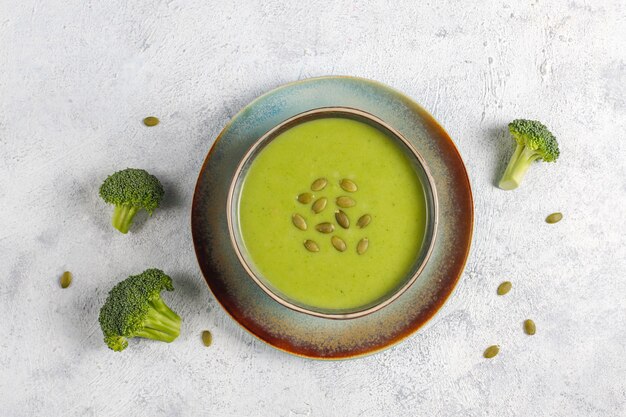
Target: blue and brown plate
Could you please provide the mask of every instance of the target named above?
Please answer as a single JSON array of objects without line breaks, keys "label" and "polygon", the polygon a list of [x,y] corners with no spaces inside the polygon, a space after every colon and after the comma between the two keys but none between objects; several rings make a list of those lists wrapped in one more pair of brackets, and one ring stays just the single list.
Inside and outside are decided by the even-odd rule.
[{"label": "blue and brown plate", "polygon": [[[439,309],[450,295],[462,273],[471,243],[473,223],[473,203],[469,180],[462,160],[453,142],[440,125],[420,106],[402,94],[382,84],[369,80],[351,77],[324,77],[304,80],[279,87],[256,99],[237,114],[218,136],[207,156],[197,181],[192,208],[192,232],[198,262],[209,287],[224,309],[240,324],[255,336],[277,348],[296,355],[320,359],[346,359],[374,353],[398,343],[422,327]],[[389,304],[368,314],[345,320],[336,320],[304,313],[287,307],[273,298],[252,279],[237,255],[229,231],[229,191],[240,163],[253,145],[269,131],[294,116],[317,109],[331,107],[357,109],[373,116],[392,127],[417,150],[428,166],[437,196],[437,237],[433,242],[430,255],[417,279]]]}]

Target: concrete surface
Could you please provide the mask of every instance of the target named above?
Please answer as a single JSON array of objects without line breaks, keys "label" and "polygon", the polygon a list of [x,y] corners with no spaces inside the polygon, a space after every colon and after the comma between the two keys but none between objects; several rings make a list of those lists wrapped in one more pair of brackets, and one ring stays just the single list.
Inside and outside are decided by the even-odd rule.
[{"label": "concrete surface", "polygon": [[[626,126],[626,8],[623,1],[451,1],[357,2],[351,1],[265,2],[28,0],[0,0],[0,399],[1,416],[626,416],[626,142],[623,137]],[[197,173],[215,135],[241,107],[258,95],[287,81],[327,74],[349,74],[377,79],[405,92],[430,110],[456,140],[471,176],[476,206],[475,240],[465,274],[453,297],[427,329],[387,352],[352,362],[319,362],[288,356],[254,339],[229,318],[206,289],[195,260],[189,228],[190,205]],[[178,290],[165,298],[185,319],[181,337],[170,345],[147,341],[135,342],[120,355],[105,348],[97,321],[99,307],[112,284],[152,265],[171,273]],[[164,206],[149,220],[143,216],[129,235],[118,234],[109,225],[110,208],[100,201],[96,190],[107,173],[129,166],[144,167],[162,178],[168,193]],[[505,125],[517,116],[543,120],[559,138],[563,156],[555,165],[536,164],[520,190],[505,193],[492,186],[513,149]],[[73,286],[61,291],[57,278],[66,269],[75,273]],[[492,361],[481,358],[484,347],[500,343],[502,353]],[[531,317],[538,325],[534,338],[522,334],[522,320]],[[495,288],[504,279],[515,285],[507,297],[496,297]],[[545,215],[562,210],[565,219],[555,226],[544,223]],[[204,349],[199,334],[206,328],[214,333],[214,345]],[[162,118],[159,127],[145,128],[140,121],[149,114]]]}]

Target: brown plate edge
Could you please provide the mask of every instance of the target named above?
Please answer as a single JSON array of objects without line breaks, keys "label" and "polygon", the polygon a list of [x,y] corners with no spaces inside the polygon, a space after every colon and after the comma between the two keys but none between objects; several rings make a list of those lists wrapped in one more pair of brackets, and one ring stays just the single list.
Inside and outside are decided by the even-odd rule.
[{"label": "brown plate edge", "polygon": [[[259,340],[281,351],[308,359],[325,360],[337,360],[364,357],[388,349],[400,343],[428,323],[442,307],[452,294],[465,268],[471,247],[474,222],[474,201],[468,174],[458,149],[449,135],[430,113],[414,101],[397,90],[380,82],[360,77],[346,76],[324,76],[300,80],[284,84],[261,95],[241,109],[224,127],[216,138],[203,163],[194,188],[190,218],[193,243],[197,261],[206,283],[215,298],[222,307],[237,323]],[[217,294],[225,294],[225,289],[213,282],[213,286],[208,277],[215,272],[201,263],[200,258],[204,258],[204,253],[201,253],[203,243],[199,237],[201,226],[194,221],[194,213],[198,210],[199,200],[199,190],[204,172],[217,145],[234,120],[255,103],[267,95],[284,88],[318,79],[328,79],[337,78],[351,79],[376,85],[377,87],[391,91],[421,115],[429,131],[439,139],[440,144],[445,144],[448,148],[444,154],[454,166],[455,177],[459,176],[464,183],[464,187],[456,183],[455,194],[467,192],[463,199],[467,206],[462,212],[467,214],[464,221],[459,222],[466,226],[463,231],[465,238],[464,252],[457,262],[456,273],[439,292],[437,299],[426,314],[421,314],[394,337],[386,340],[384,344],[369,345],[348,351],[337,352],[326,356],[321,356],[318,350],[292,344],[274,336],[256,324],[254,320],[238,313],[235,305],[226,299],[221,299]]]}]

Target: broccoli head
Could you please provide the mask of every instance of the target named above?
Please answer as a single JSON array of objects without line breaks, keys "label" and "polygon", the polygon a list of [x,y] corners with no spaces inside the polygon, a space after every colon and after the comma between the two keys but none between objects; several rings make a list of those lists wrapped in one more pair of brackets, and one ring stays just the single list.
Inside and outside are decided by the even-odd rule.
[{"label": "broccoli head", "polygon": [[541,159],[546,162],[553,162],[557,160],[560,153],[557,140],[545,125],[537,121],[522,119],[518,119],[513,121],[508,125],[510,133],[517,143],[516,149],[499,183],[500,188],[506,190],[511,190],[517,188],[520,184],[525,174],[533,161]]},{"label": "broccoli head", "polygon": [[160,295],[163,290],[173,291],[172,279],[159,269],[149,269],[138,275],[130,276],[113,287],[100,311],[99,318],[100,325],[104,335],[104,340],[110,349],[117,351],[123,351],[128,345],[127,339],[135,337],[141,337],[170,343],[180,335],[181,318],[165,304]]},{"label": "broccoli head", "polygon": [[104,201],[115,206],[112,222],[113,226],[124,234],[127,233],[132,224],[134,217],[139,210],[144,209],[151,215],[154,210],[158,207],[163,197],[164,193],[163,187],[156,177],[141,169],[128,168],[117,172],[109,176],[100,187],[99,194]]}]

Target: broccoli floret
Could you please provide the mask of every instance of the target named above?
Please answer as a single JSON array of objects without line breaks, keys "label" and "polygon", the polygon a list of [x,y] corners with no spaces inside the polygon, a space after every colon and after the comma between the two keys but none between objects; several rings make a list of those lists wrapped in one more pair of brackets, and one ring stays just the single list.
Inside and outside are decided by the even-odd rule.
[{"label": "broccoli floret", "polygon": [[99,193],[101,197],[105,202],[115,205],[112,221],[113,226],[124,234],[127,233],[132,224],[134,217],[139,210],[144,209],[152,216],[152,213],[159,205],[164,193],[163,187],[157,178],[144,170],[128,168],[110,175],[104,182],[100,188]]},{"label": "broccoli floret", "polygon": [[100,325],[104,335],[104,340],[110,349],[117,351],[123,351],[128,345],[127,338],[141,337],[170,343],[180,335],[181,318],[164,303],[160,294],[163,290],[173,291],[172,279],[159,269],[149,269],[138,275],[130,276],[113,287],[100,311],[99,318]]},{"label": "broccoli floret", "polygon": [[533,161],[541,159],[546,162],[553,162],[557,160],[560,153],[557,141],[553,134],[542,123],[532,120],[518,119],[513,121],[508,125],[510,133],[517,143],[516,149],[499,183],[500,188],[506,190],[511,190],[517,188],[521,183],[526,172]]}]

